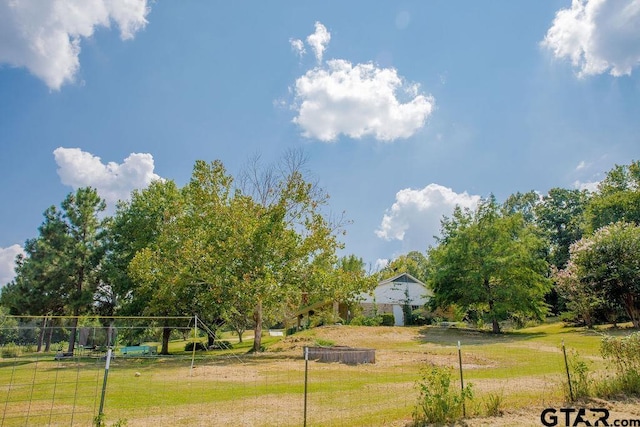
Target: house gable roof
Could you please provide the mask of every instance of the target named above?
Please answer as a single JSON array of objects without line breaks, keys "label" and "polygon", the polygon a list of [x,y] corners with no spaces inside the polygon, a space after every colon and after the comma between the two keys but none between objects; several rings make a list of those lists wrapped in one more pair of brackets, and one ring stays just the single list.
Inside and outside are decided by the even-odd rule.
[{"label": "house gable roof", "polygon": [[416,283],[421,285],[426,288],[426,284],[421,281],[408,273],[405,272],[379,282],[377,286],[385,285],[391,283]]}]

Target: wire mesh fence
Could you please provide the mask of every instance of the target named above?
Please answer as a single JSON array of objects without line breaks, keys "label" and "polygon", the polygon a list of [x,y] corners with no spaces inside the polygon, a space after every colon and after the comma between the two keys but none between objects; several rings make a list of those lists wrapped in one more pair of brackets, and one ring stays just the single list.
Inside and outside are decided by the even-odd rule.
[{"label": "wire mesh fence", "polygon": [[[536,340],[534,335],[492,337],[469,331],[386,327],[362,328],[336,327],[330,330],[336,337],[346,336],[356,329],[359,335],[349,338],[356,348],[334,348],[333,352],[344,359],[325,362],[314,352],[310,358],[307,349],[314,345],[313,336],[280,338],[266,353],[248,354],[235,342],[236,350],[194,350],[194,341],[207,343],[207,337],[195,329],[194,319],[172,319],[169,355],[159,354],[166,319],[145,319],[111,320],[107,325],[80,323],[77,329],[77,346],[71,354],[66,349],[70,325],[59,323],[51,334],[53,343],[40,342],[42,325],[21,323],[12,338],[24,338],[14,343],[3,342],[0,363],[0,426],[88,426],[93,425],[118,426],[179,425],[190,426],[234,425],[243,426],[404,426],[411,422],[418,395],[416,387],[426,366],[450,367],[452,374],[452,388],[472,383],[475,398],[465,407],[468,417],[489,414],[489,405],[497,399],[501,408],[544,407],[567,400],[567,367],[560,342]],[[597,355],[582,348],[582,354],[593,362],[595,370],[606,369]],[[126,348],[158,347],[157,351],[125,353]],[[359,350],[371,363],[358,363],[353,357]],[[358,349],[362,343],[372,343],[372,348]],[[112,349],[113,358],[107,359],[108,349]],[[569,347],[568,364],[574,355]]]}]

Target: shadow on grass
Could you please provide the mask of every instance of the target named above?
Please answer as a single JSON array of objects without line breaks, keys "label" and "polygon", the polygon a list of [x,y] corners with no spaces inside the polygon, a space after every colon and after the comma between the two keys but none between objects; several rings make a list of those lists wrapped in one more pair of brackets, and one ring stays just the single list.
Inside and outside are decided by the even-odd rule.
[{"label": "shadow on grass", "polygon": [[629,326],[613,327],[609,325],[598,326],[592,329],[580,326],[558,324],[554,325],[545,325],[512,331],[507,331],[495,334],[490,331],[471,328],[432,326],[425,326],[419,330],[419,336],[415,339],[421,343],[427,343],[445,346],[455,346],[459,340],[466,345],[489,345],[503,343],[515,343],[548,336],[561,336],[567,334],[598,337],[611,336],[626,336],[638,330]]},{"label": "shadow on grass", "polygon": [[463,342],[465,346],[489,345],[493,344],[519,342],[547,335],[545,332],[503,332],[496,335],[490,331],[468,328],[451,327],[429,326],[419,329],[419,336],[415,339],[421,343],[427,343],[445,346],[456,346],[458,341]]}]

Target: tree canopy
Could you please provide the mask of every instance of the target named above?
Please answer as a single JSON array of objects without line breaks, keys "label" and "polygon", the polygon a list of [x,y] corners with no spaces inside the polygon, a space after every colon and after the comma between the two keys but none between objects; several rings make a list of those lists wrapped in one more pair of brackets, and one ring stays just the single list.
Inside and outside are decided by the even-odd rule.
[{"label": "tree canopy", "polygon": [[518,316],[541,318],[546,312],[544,297],[551,285],[546,276],[548,266],[544,256],[545,243],[520,213],[509,215],[502,214],[496,200],[492,197],[479,203],[475,211],[456,209],[452,217],[443,219],[440,244],[429,251],[429,276],[427,282],[434,291],[433,305],[443,307],[454,303],[468,311],[474,311],[491,322],[494,334],[500,332],[499,321]]}]

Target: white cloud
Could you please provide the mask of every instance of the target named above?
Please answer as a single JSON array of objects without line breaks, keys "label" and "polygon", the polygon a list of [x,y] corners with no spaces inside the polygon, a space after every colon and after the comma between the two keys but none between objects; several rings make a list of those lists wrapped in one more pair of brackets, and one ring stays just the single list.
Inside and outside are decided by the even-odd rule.
[{"label": "white cloud", "polygon": [[319,64],[321,63],[323,58],[323,54],[331,38],[330,34],[324,25],[319,22],[315,22],[315,33],[308,36],[307,38],[307,42],[311,47],[314,51],[317,60]]},{"label": "white cloud", "polygon": [[89,186],[96,188],[100,196],[105,199],[108,204],[112,204],[120,200],[127,200],[132,190],[146,188],[153,180],[162,179],[153,172],[154,168],[153,155],[146,153],[131,153],[122,164],[111,162],[105,165],[100,158],[78,148],[66,148],[60,147],[53,151],[55,160],[58,166],[58,173],[63,184],[68,185],[75,189],[82,187]]},{"label": "white cloud", "polygon": [[562,9],[557,12],[552,26],[548,31],[542,45],[552,50],[555,56],[560,59],[569,58],[575,67],[579,68],[578,76],[601,74],[609,71],[612,76],[630,75],[634,67],[640,65],[640,0],[573,0],[570,9]]},{"label": "white cloud", "polygon": [[0,63],[6,63],[16,67],[25,67],[34,75],[43,80],[50,89],[59,90],[63,84],[73,82],[80,65],[79,60],[81,38],[91,37],[97,27],[109,27],[112,21],[119,26],[121,39],[125,40],[133,38],[134,34],[147,24],[146,17],[149,11],[146,0],[0,0]]},{"label": "white cloud", "polygon": [[[296,99],[292,107],[298,114],[292,121],[302,128],[303,136],[327,142],[335,141],[340,134],[355,138],[370,136],[382,141],[393,141],[397,139],[410,137],[423,127],[428,117],[435,109],[435,101],[432,96],[421,93],[419,85],[406,82],[394,68],[382,68],[372,63],[353,64],[345,59],[333,59],[322,63],[323,54],[332,37],[323,24],[315,22],[315,33],[307,37],[307,42],[314,51],[318,65],[297,79],[294,87],[290,89]],[[303,42],[298,39],[289,39],[293,51],[301,56],[305,51]]]},{"label": "white cloud", "polygon": [[23,248],[17,244],[15,244],[7,248],[0,247],[0,287],[4,286],[11,281],[15,277],[15,273],[14,269],[16,256],[20,254],[24,254]]},{"label": "white cloud", "polygon": [[576,168],[576,171],[579,171],[587,167],[588,166],[586,162],[584,161],[580,161]]},{"label": "white cloud", "polygon": [[454,192],[451,188],[432,183],[420,190],[408,189],[400,190],[396,195],[396,201],[384,215],[379,228],[375,232],[377,236],[386,240],[399,240],[404,242],[406,251],[415,250],[424,251],[433,241],[433,236],[439,235],[440,227],[440,221],[443,215],[451,215],[456,205],[465,208],[474,208],[480,200],[480,196]]},{"label": "white cloud", "polygon": [[291,39],[289,40],[292,50],[300,57],[307,53],[306,52],[303,41],[299,39]]},{"label": "white cloud", "polygon": [[573,188],[580,190],[587,190],[590,192],[597,192],[599,187],[600,181],[590,182],[584,182],[577,180],[573,183]]},{"label": "white cloud", "polygon": [[[394,68],[379,68],[370,63],[353,65],[345,60],[329,60],[326,68],[316,67],[297,79],[295,85],[296,108],[299,114],[292,120],[301,127],[305,137],[314,138],[324,141],[334,141],[341,133],[355,139],[371,135],[379,140],[388,141],[410,137],[422,127],[435,107],[435,98],[420,93],[418,85],[405,83]],[[401,97],[407,100],[403,104]]]}]

